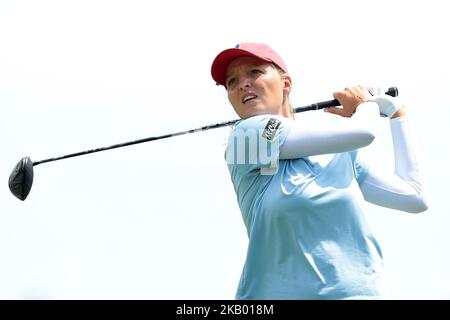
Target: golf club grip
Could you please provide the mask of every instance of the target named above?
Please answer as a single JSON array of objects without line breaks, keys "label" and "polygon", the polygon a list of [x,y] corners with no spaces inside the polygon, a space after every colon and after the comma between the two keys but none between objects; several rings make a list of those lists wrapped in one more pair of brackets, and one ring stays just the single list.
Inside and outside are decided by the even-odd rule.
[{"label": "golf club grip", "polygon": [[[302,107],[294,108],[294,112],[296,113],[301,112],[313,110],[317,110],[326,108],[339,106],[341,105],[337,99],[332,99],[334,100],[330,100],[316,103],[306,106]],[[398,89],[395,87],[391,87],[384,93],[387,95],[394,97],[398,96]]]}]

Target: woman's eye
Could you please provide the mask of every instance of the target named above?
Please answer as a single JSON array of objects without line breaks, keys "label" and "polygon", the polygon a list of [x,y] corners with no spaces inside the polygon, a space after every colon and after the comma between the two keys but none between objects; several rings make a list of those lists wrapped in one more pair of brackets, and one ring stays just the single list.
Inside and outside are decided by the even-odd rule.
[{"label": "woman's eye", "polygon": [[235,82],[235,78],[232,78],[228,80],[227,83],[227,87],[229,87]]},{"label": "woman's eye", "polygon": [[253,74],[258,74],[262,72],[260,69],[252,69],[251,72]]}]

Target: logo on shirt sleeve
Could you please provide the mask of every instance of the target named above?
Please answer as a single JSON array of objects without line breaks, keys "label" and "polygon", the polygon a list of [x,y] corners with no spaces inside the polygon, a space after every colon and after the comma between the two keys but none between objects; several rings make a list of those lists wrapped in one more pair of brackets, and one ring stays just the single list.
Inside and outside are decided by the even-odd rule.
[{"label": "logo on shirt sleeve", "polygon": [[262,134],[262,138],[264,138],[272,142],[275,139],[277,130],[280,126],[281,122],[280,120],[274,118],[270,118]]}]

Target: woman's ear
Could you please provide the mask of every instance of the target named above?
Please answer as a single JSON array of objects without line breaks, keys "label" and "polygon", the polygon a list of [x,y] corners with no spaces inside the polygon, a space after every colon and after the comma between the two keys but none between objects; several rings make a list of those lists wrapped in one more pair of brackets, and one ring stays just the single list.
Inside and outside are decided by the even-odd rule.
[{"label": "woman's ear", "polygon": [[288,92],[286,93],[289,93],[291,91],[292,87],[292,81],[290,75],[286,73],[285,72],[282,76],[283,90]]}]

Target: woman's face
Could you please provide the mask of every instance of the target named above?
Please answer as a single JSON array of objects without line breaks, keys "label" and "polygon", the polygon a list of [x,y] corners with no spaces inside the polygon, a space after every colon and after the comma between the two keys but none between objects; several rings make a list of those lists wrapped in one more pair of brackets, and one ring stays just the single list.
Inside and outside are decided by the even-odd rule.
[{"label": "woman's face", "polygon": [[272,64],[254,57],[245,56],[237,58],[230,63],[228,67],[225,81],[228,98],[234,109],[240,118],[244,119],[252,116],[264,114],[274,114],[290,117],[290,107],[288,97],[289,92],[291,88],[291,80],[288,74],[281,75],[277,68]]}]

